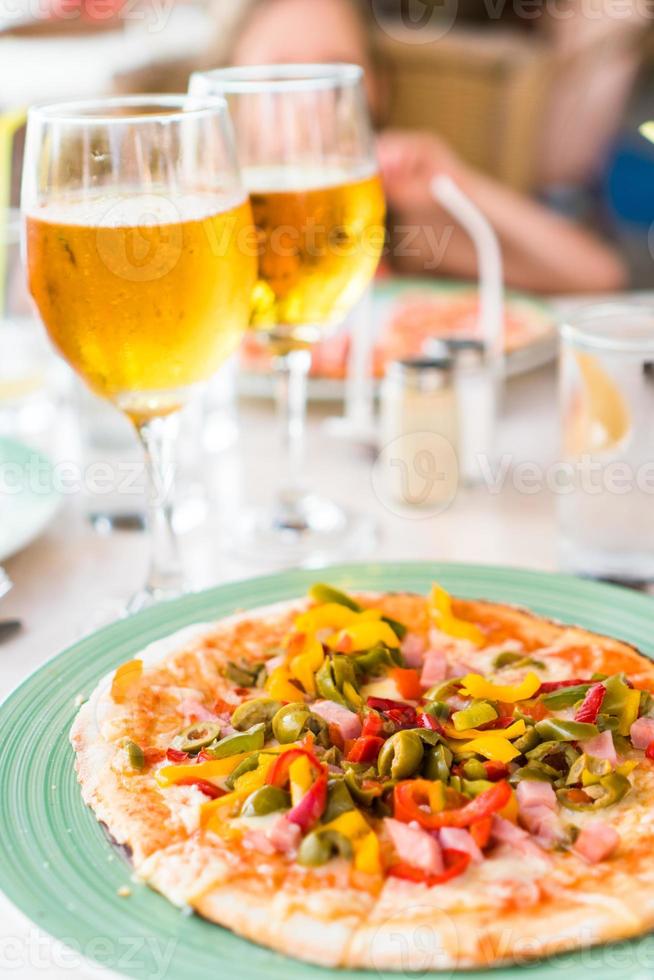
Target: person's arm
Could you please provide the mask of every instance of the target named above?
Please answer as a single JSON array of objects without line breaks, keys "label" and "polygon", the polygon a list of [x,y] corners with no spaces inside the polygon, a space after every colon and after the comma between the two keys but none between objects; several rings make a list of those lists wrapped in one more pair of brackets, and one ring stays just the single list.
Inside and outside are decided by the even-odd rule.
[{"label": "person's arm", "polygon": [[439,274],[474,278],[477,273],[476,253],[468,237],[432,199],[429,190],[431,179],[438,173],[447,172],[488,218],[499,239],[503,255],[506,283],[511,286],[543,293],[592,292],[616,291],[624,287],[627,279],[626,268],[617,252],[594,235],[533,201],[462,163],[439,139],[427,134],[389,131],[381,135],[378,144],[381,172],[393,221],[391,229],[394,265],[402,272]]}]

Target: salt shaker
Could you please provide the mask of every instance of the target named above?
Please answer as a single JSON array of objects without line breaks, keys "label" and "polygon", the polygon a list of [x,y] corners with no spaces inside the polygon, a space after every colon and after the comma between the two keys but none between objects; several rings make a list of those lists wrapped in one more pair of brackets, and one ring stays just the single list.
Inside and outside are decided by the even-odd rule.
[{"label": "salt shaker", "polygon": [[435,340],[428,343],[425,348],[427,355],[442,356],[444,346],[454,365],[454,386],[459,424],[459,436],[458,451],[460,475],[463,482],[468,485],[480,483],[483,478],[482,464],[493,452],[497,419],[499,381],[497,366],[489,356],[484,341],[472,338],[450,338],[444,341]]},{"label": "salt shaker", "polygon": [[389,363],[382,387],[381,421],[382,455],[384,459],[387,490],[393,499],[407,506],[434,509],[450,502],[455,495],[458,481],[457,447],[458,443],[458,425],[453,360],[444,348],[429,356],[399,360]]}]

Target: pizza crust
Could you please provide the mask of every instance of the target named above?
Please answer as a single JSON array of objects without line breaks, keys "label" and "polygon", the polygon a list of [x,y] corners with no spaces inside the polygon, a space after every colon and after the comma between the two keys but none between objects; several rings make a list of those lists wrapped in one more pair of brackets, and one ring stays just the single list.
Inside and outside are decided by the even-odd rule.
[{"label": "pizza crust", "polygon": [[[643,777],[643,793],[624,802],[643,809],[643,848],[635,860],[615,860],[597,869],[570,855],[529,871],[523,859],[519,875],[507,871],[509,886],[497,887],[497,907],[487,899],[495,894],[489,882],[476,881],[477,869],[469,870],[461,883],[433,888],[388,878],[379,896],[351,887],[343,875],[342,881],[289,875],[281,858],[257,855],[254,870],[230,852],[223,842],[192,834],[148,774],[125,777],[112,768],[113,747],[102,732],[115,723],[110,676],[103,679],[76,719],[71,735],[83,797],[117,842],[131,851],[135,872],[178,906],[189,906],[204,917],[264,946],[323,966],[408,971],[463,969],[526,961],[566,950],[636,936],[654,926],[654,871],[649,871],[649,855],[654,839],[654,824],[648,801],[654,799],[654,776]],[[456,599],[454,613],[490,628],[490,645],[510,635],[551,665],[569,671],[622,670],[654,690],[654,665],[629,644],[540,618],[529,611],[503,604]],[[141,657],[158,682],[177,681],[186,689],[189,671],[203,672],[206,683],[215,683],[219,666],[236,647],[244,657],[257,646],[247,633],[252,623],[278,636],[307,602],[300,599],[238,614],[218,623],[192,627],[149,646]],[[386,614],[414,624],[424,620],[425,598],[408,594],[381,595],[369,593],[356,596],[365,604],[382,605]],[[472,668],[485,656],[471,647],[465,655]],[[505,897],[512,888],[514,905]],[[474,897],[485,893],[485,904]]]}]

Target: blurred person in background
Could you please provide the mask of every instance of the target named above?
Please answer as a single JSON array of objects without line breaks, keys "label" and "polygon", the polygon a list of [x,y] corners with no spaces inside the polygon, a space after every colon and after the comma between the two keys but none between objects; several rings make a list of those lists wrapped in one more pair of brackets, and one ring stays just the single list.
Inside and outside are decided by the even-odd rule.
[{"label": "blurred person in background", "polygon": [[[428,188],[436,173],[448,173],[489,218],[501,242],[507,285],[544,293],[616,291],[626,284],[626,270],[617,252],[594,235],[467,165],[440,138],[424,132],[383,131],[379,139],[379,157],[390,213],[391,254],[398,272],[475,277],[476,253],[465,232],[451,225],[451,219],[432,199]],[[249,15],[243,22],[233,48],[232,63],[246,65],[267,63],[349,61],[364,66],[373,118],[383,117],[384,81],[377,69],[370,45],[370,32],[359,6],[349,0],[269,0],[249,4]]]},{"label": "blurred person in background", "polygon": [[[444,140],[428,132],[382,130],[389,84],[372,48],[371,0],[213,0],[214,39],[198,67],[207,68],[225,65],[345,61],[363,66],[372,116],[380,129],[379,157],[388,203],[392,263],[399,273],[474,278],[477,272],[476,253],[467,236],[431,198],[429,188],[433,175],[447,172],[490,219],[502,246],[507,285],[543,293],[620,291],[627,283],[627,270],[617,250],[592,232],[468,165]],[[620,67],[608,71],[610,94],[596,60],[581,86],[554,85],[540,155],[539,186],[585,180],[615,130],[636,69],[617,37],[631,38],[642,22],[610,20],[612,50],[619,51]],[[570,18],[553,21],[544,10],[537,29],[550,33],[564,52],[585,48],[598,37],[606,38],[607,23],[601,17],[585,22],[580,0],[569,0]],[[158,76],[123,78],[122,89],[146,88],[185,88],[189,67],[181,66],[181,78],[168,66],[161,66]],[[484,0],[468,0],[463,9],[476,9]],[[374,13],[379,14],[382,4],[374,0]],[[388,12],[399,4],[386,0]]]}]

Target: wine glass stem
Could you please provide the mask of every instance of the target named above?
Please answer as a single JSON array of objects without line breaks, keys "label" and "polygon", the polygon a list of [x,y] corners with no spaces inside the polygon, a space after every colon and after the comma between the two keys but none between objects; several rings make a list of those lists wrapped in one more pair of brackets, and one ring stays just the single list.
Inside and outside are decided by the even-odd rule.
[{"label": "wine glass stem", "polygon": [[304,474],[305,440],[307,396],[307,380],[311,363],[311,355],[309,350],[300,349],[290,351],[275,358],[277,404],[283,441],[284,461],[284,481],[279,493],[279,503],[283,509],[291,508],[298,503],[304,492],[303,478]]},{"label": "wine glass stem", "polygon": [[175,413],[167,416],[155,418],[137,425],[137,431],[144,451],[146,471],[147,510],[151,552],[149,572],[144,591],[141,596],[136,597],[132,604],[147,604],[147,599],[153,600],[180,595],[184,588],[184,580],[177,541],[172,522],[173,514],[175,483],[175,450],[179,427],[179,415]]}]

